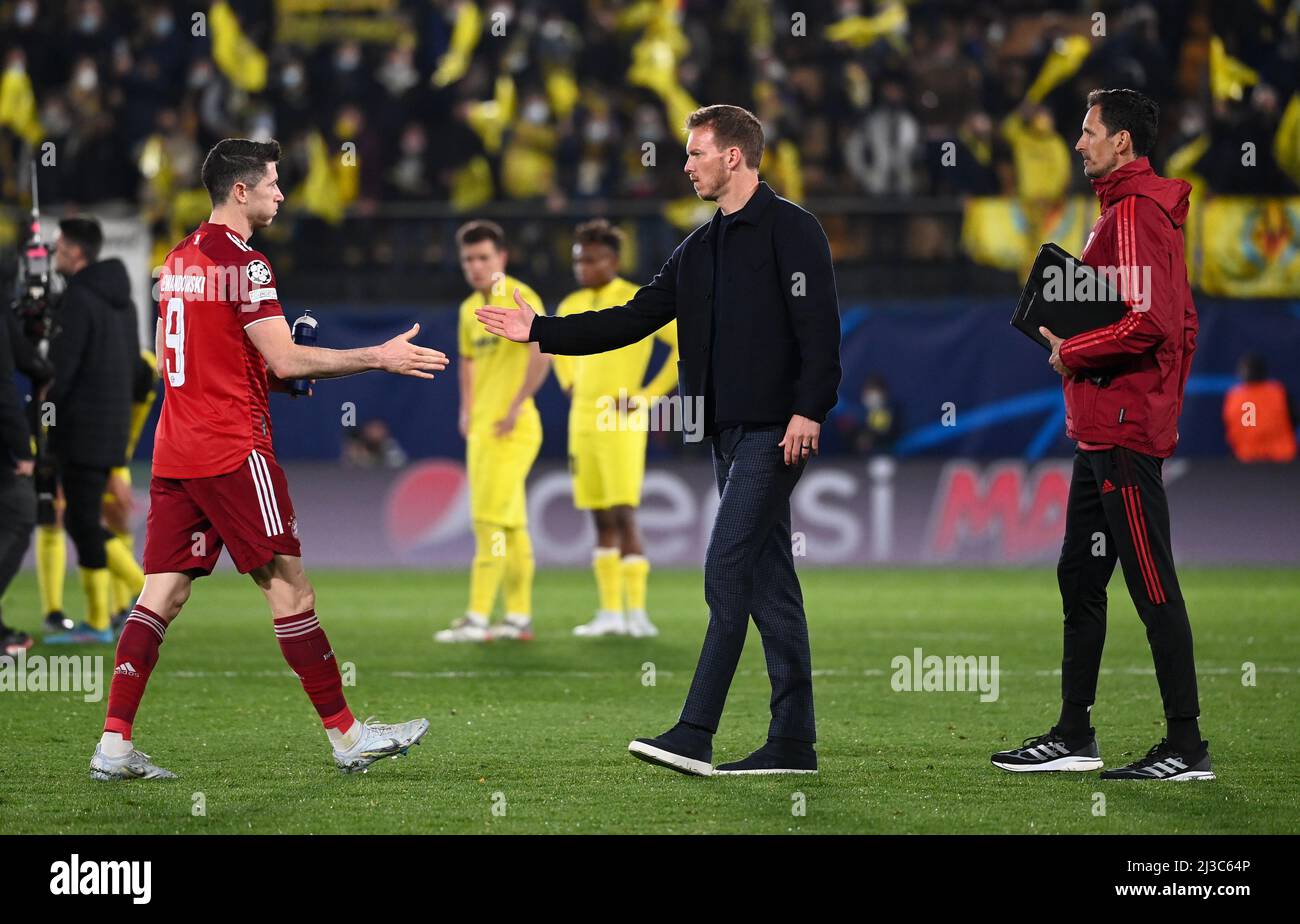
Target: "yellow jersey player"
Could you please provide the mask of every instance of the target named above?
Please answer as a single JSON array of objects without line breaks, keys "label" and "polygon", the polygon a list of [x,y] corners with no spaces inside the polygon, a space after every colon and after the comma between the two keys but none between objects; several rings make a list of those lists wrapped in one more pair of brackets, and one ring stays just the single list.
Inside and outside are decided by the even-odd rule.
[{"label": "yellow jersey player", "polygon": [[[517,287],[542,314],[542,302],[532,289],[505,273],[507,258],[504,233],[494,222],[478,220],[463,225],[456,234],[460,264],[472,292],[460,305],[459,328],[460,431],[467,443],[467,471],[475,549],[470,578],[469,604],[465,615],[434,635],[438,642],[480,642],[495,639],[532,639],[531,603],[534,563],[526,516],[525,482],[542,444],[541,422],[532,398],[549,373],[550,361],[534,344],[517,344],[491,335],[477,322],[474,309],[501,301]],[[499,589],[504,584],[505,619],[493,626],[489,621]]]},{"label": "yellow jersey player", "polygon": [[[593,562],[600,606],[594,619],[575,628],[577,636],[629,635],[641,637],[659,634],[646,612],[648,569],[635,519],[644,477],[650,405],[676,385],[677,331],[675,320],[642,341],[602,354],[553,357],[556,375],[572,402],[569,423],[569,456],[576,508],[593,512],[597,536]],[[639,286],[617,276],[622,242],[622,232],[605,220],[599,219],[578,226],[573,251],[575,277],[582,288],[566,297],[557,308],[558,316],[618,306],[631,300]],[[643,385],[656,339],[668,344],[670,354],[654,379]]]},{"label": "yellow jersey player", "polygon": [[105,526],[113,536],[106,545],[112,580],[110,590],[113,614],[112,626],[120,631],[144,585],[144,574],[134,554],[134,539],[130,526],[130,517],[134,509],[130,463],[140,436],[156,399],[158,376],[156,355],[150,350],[142,348],[133,386],[133,400],[126,463],[111,470],[103,500],[103,517]]}]

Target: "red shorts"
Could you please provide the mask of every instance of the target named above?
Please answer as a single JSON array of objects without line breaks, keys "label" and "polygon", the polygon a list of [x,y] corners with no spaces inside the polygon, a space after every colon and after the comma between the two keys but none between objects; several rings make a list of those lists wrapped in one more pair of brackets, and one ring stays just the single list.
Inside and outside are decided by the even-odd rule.
[{"label": "red shorts", "polygon": [[143,562],[144,573],[191,572],[211,573],[224,546],[241,574],[268,564],[275,553],[297,557],[301,555],[296,520],[284,473],[274,459],[254,451],[242,467],[224,475],[192,479],[152,478]]}]

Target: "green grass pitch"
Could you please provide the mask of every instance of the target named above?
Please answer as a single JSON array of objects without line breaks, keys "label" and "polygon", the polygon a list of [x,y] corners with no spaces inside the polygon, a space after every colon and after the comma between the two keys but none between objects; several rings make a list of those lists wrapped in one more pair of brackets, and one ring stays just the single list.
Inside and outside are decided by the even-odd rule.
[{"label": "green grass pitch", "polygon": [[[464,606],[464,573],[316,572],[318,610],[341,663],[355,665],[356,684],[346,690],[353,711],[390,722],[425,715],[432,729],[409,758],[380,762],[367,775],[339,775],[313,710],[281,659],[259,592],[231,570],[199,582],[184,614],[170,631],[136,724],[136,745],[181,777],[173,782],[92,783],[86,772],[107,702],[85,703],[79,693],[2,693],[0,701],[0,833],[726,832],[879,833],[909,832],[1118,833],[1293,832],[1300,830],[1300,791],[1293,768],[1300,712],[1300,571],[1242,569],[1186,570],[1182,576],[1195,634],[1205,736],[1211,740],[1217,782],[1181,784],[1101,783],[1095,773],[1015,776],[990,767],[989,754],[1053,724],[1059,697],[1060,615],[1053,571],[804,570],[802,578],[812,631],[821,772],[818,777],[689,778],[633,760],[625,751],[631,737],[659,734],[675,721],[690,680],[706,621],[700,572],[657,570],[651,576],[651,612],[663,631],[658,639],[575,639],[569,631],[594,609],[592,578],[587,571],[542,570],[536,587],[536,642],[437,646],[430,637]],[[1143,630],[1118,574],[1111,588],[1110,629],[1094,720],[1108,766],[1142,755],[1164,732],[1159,699]],[[927,654],[999,656],[999,698],[986,704],[969,692],[894,692],[890,660],[919,647]],[[715,762],[741,757],[765,738],[769,692],[757,631],[752,628],[715,745]],[[11,624],[31,629],[37,605],[30,574],[20,576],[5,605]],[[111,651],[37,648],[32,653],[104,653],[111,674]],[[69,583],[68,607],[79,611],[81,593]],[[1255,665],[1255,685],[1242,683],[1245,662]]]}]

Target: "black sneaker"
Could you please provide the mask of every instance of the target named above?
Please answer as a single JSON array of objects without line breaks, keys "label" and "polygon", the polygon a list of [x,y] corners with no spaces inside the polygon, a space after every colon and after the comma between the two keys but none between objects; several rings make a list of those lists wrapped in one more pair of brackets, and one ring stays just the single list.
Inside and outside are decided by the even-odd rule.
[{"label": "black sneaker", "polygon": [[1085,739],[1067,741],[1054,726],[1048,733],[1035,738],[1026,739],[1019,747],[996,753],[990,758],[993,765],[1009,772],[1091,771],[1102,767],[1094,729],[1089,728]]},{"label": "black sneaker", "polygon": [[33,640],[27,633],[5,627],[0,629],[0,655],[16,656],[20,652],[32,648]]},{"label": "black sneaker", "polygon": [[635,757],[644,761],[666,767],[687,775],[708,776],[712,774],[712,737],[708,732],[688,726],[680,722],[674,728],[655,738],[639,738],[630,743],[628,750]]},{"label": "black sneaker", "polygon": [[810,743],[769,738],[763,746],[742,760],[719,765],[713,772],[717,775],[765,775],[788,774],[817,774],[817,754]]},{"label": "black sneaker", "polygon": [[1125,766],[1101,773],[1100,779],[1107,780],[1133,779],[1140,780],[1173,780],[1177,781],[1214,780],[1216,776],[1212,769],[1207,741],[1201,741],[1198,749],[1193,752],[1180,751],[1171,746],[1165,738],[1151,748],[1146,756]]},{"label": "black sneaker", "polygon": [[57,610],[49,612],[44,619],[43,624],[44,631],[48,633],[57,633],[70,631],[74,629],[76,624],[60,610]]}]

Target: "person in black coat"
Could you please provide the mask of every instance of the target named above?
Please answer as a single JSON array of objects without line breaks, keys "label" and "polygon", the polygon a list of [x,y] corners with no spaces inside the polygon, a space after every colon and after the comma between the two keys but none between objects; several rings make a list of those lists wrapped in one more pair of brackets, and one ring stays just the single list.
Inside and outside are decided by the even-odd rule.
[{"label": "person in black coat", "polygon": [[110,469],[123,463],[129,436],[132,397],[139,358],[139,338],[126,268],[119,259],[98,260],[103,238],[99,224],[90,218],[63,219],[55,256],[55,268],[67,278],[67,287],[56,314],[59,328],[49,347],[54,379],[44,397],[41,410],[48,436],[48,447],[65,500],[64,525],[75,546],[87,596],[87,625],[64,635],[47,636],[47,642],[113,641],[109,620],[109,577],[105,544],[110,537],[101,524],[102,499]]},{"label": "person in black coat", "polygon": [[[34,468],[31,435],[22,398],[15,382],[15,326],[11,321],[12,316],[0,319],[0,599],[17,572],[29,546],[35,519],[36,504],[33,483]],[[0,615],[0,655],[11,655],[32,645],[29,634],[7,627]]]},{"label": "person in black coat", "polygon": [[[817,452],[822,422],[836,403],[841,374],[839,313],[829,243],[813,215],[777,195],[757,175],[763,144],[762,126],[749,111],[733,106],[709,106],[689,117],[686,171],[699,197],[720,204],[715,216],[681,243],[655,278],[623,306],[562,317],[536,316],[516,290],[517,310],[488,305],[476,313],[488,331],[515,341],[537,341],[543,353],[579,355],[603,352],[637,342],[675,318],[680,341],[679,388],[686,441],[712,435],[715,473],[721,498],[706,557],[704,591],[711,614],[701,656],[679,723],[663,735],[631,742],[633,756],[689,774],[816,772],[810,645],[800,587],[794,567],[790,523],[790,495],[809,457]],[[712,742],[752,615],[762,638],[772,689],[768,742],[744,760],[712,768]]]}]

